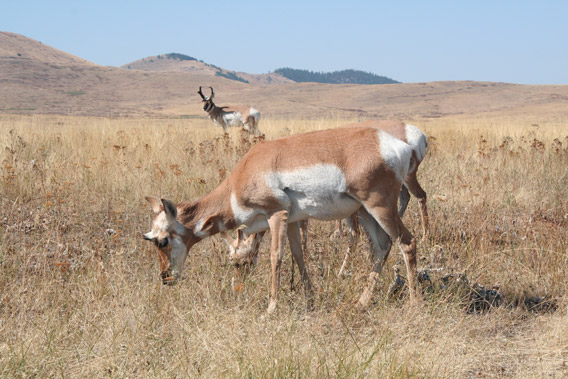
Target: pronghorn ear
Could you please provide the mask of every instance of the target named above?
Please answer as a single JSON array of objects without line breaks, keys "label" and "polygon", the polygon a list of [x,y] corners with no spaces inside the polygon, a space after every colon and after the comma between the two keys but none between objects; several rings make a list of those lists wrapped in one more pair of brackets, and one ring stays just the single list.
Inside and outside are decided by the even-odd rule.
[{"label": "pronghorn ear", "polygon": [[150,204],[154,213],[157,214],[158,214],[164,209],[162,205],[162,201],[158,198],[156,197],[148,196],[144,198],[150,203]]},{"label": "pronghorn ear", "polygon": [[237,232],[237,244],[239,245],[244,238],[244,234],[242,230],[243,229],[238,229]]},{"label": "pronghorn ear", "polygon": [[212,228],[214,227],[218,218],[216,214],[214,215],[209,217],[203,222],[200,230],[203,232],[208,233],[210,233]]},{"label": "pronghorn ear", "polygon": [[161,201],[162,205],[167,217],[170,217],[175,219],[177,215],[177,208],[173,202],[165,199],[161,199]]}]

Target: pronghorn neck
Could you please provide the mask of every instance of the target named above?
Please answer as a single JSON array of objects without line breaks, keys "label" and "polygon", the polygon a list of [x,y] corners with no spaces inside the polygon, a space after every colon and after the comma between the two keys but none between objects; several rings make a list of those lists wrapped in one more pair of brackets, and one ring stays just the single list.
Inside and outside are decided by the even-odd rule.
[{"label": "pronghorn neck", "polygon": [[230,203],[226,182],[224,182],[209,194],[198,200],[193,202],[181,203],[177,205],[178,211],[178,220],[190,231],[189,235],[194,237],[194,239],[199,240],[227,230],[233,229],[236,225]]},{"label": "pronghorn neck", "polygon": [[212,100],[208,100],[206,106],[204,110],[209,114],[210,114],[216,110],[217,108],[213,101]]}]

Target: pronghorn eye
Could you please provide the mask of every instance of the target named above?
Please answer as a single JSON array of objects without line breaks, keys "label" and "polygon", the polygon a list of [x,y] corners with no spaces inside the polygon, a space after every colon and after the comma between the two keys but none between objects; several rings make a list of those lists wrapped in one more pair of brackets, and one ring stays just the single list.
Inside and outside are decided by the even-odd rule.
[{"label": "pronghorn eye", "polygon": [[156,240],[157,245],[159,248],[163,248],[167,246],[169,242],[167,237],[161,240]]}]

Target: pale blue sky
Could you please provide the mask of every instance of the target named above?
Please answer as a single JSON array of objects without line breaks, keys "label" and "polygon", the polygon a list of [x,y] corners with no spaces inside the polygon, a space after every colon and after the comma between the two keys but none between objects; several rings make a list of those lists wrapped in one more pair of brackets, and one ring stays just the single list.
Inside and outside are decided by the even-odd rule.
[{"label": "pale blue sky", "polygon": [[151,1],[0,0],[0,30],[21,34],[101,65],[119,66],[148,56],[173,52],[185,54],[228,69],[253,73],[266,73],[282,66],[320,71],[331,71],[352,68],[371,72],[405,82],[453,80],[497,81],[530,84],[568,84],[568,0],[512,1],[486,0],[466,1],[362,1],[267,1]]}]

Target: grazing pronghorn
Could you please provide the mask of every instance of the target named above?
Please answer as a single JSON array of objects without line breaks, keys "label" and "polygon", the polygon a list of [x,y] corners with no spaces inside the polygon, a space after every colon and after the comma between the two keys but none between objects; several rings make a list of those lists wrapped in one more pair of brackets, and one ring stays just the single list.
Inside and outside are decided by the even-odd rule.
[{"label": "grazing pronghorn", "polygon": [[274,312],[276,305],[282,259],[287,235],[291,250],[300,271],[306,294],[311,302],[312,294],[311,284],[304,263],[298,221],[309,219],[332,220],[345,218],[358,210],[359,216],[373,243],[374,260],[367,285],[359,300],[360,307],[366,308],[393,241],[399,241],[407,267],[411,301],[416,299],[417,272],[416,267],[416,242],[399,217],[397,210],[397,200],[403,180],[407,177],[413,156],[412,147],[382,130],[372,127],[352,127],[310,132],[256,144],[239,162],[228,177],[213,191],[197,201],[175,204],[168,200],[151,197],[146,198],[155,214],[151,231],[144,235],[145,239],[155,241],[164,283],[173,283],[180,277],[188,253],[192,246],[207,237],[245,225],[242,232],[249,235],[271,229],[271,295],[268,311]]},{"label": "grazing pronghorn", "polygon": [[[409,191],[419,199],[421,214],[423,234],[424,239],[428,229],[428,215],[426,203],[426,194],[417,180],[417,170],[425,156],[427,144],[426,135],[417,127],[397,121],[385,120],[371,120],[347,125],[340,128],[365,127],[371,127],[386,131],[393,136],[409,144],[412,149],[412,158],[408,172],[399,195],[400,202],[397,214],[402,218],[410,199]],[[226,233],[222,235],[231,249],[231,261],[234,265],[239,266],[246,262],[251,264],[256,263],[258,251],[263,234],[258,235],[245,236],[239,230],[239,235],[236,240]],[[349,245],[337,276],[342,276],[346,266],[350,253],[355,250],[359,237],[358,218],[356,212],[346,219],[349,229]],[[304,249],[306,244],[307,230],[307,221],[300,226],[304,237],[303,242]],[[341,221],[337,220],[336,233],[340,229]]]},{"label": "grazing pronghorn", "polygon": [[203,109],[208,115],[215,125],[222,127],[225,133],[227,133],[227,128],[232,126],[243,127],[248,132],[258,136],[263,134],[258,130],[258,125],[260,118],[260,112],[252,107],[221,107],[216,106],[213,102],[214,94],[213,88],[209,87],[211,90],[210,98],[205,96],[202,91],[202,87],[200,85],[198,93],[201,96],[203,104]]}]

